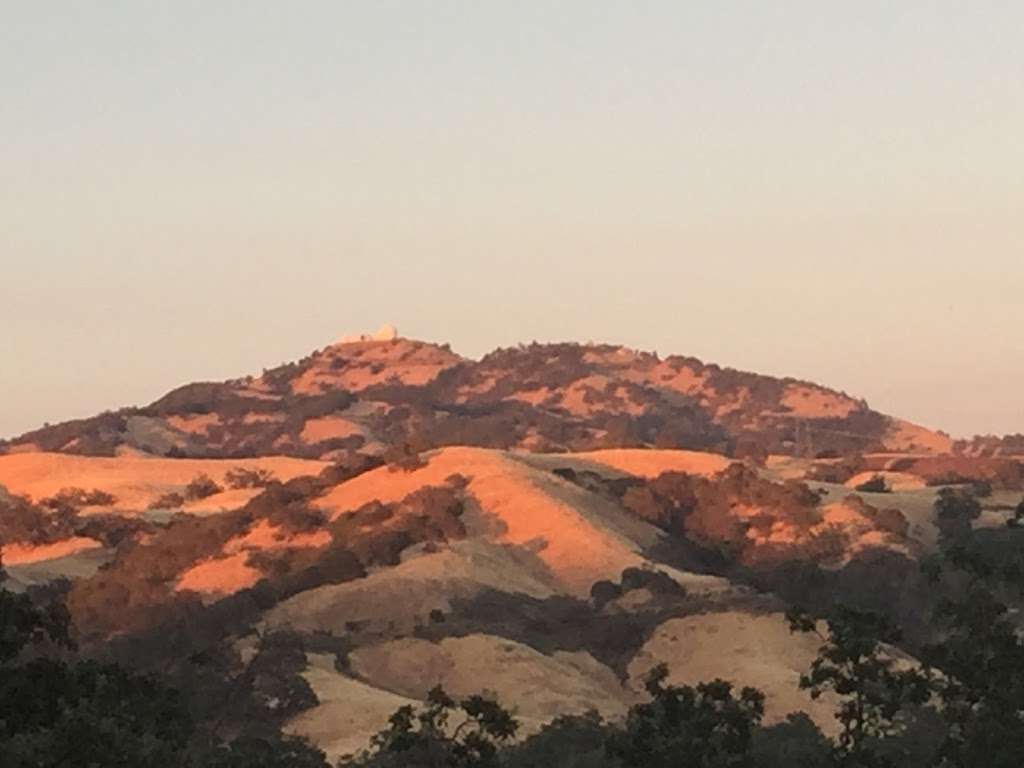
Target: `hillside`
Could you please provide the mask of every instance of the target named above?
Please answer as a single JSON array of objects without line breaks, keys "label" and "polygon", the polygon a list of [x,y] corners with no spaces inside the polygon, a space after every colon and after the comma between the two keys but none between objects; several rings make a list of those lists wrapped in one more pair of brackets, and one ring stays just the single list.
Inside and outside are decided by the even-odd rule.
[{"label": "hillside", "polygon": [[[864,403],[816,385],[725,370],[685,358],[666,358],[607,346],[541,345],[498,351],[475,363],[429,343],[392,339],[347,341],[251,379],[183,386],[150,405],[43,429],[9,442],[0,458],[0,553],[9,589],[64,602],[83,653],[166,675],[228,733],[258,727],[307,737],[335,758],[364,747],[398,707],[423,700],[437,683],[457,697],[484,691],[513,709],[529,737],[557,717],[595,711],[615,723],[644,698],[647,675],[664,662],[672,684],[723,678],[764,691],[767,725],[805,711],[825,734],[836,733],[834,698],[812,698],[798,683],[817,653],[818,639],[791,633],[785,611],[795,604],[823,612],[842,602],[885,612],[904,626],[908,654],[932,637],[928,619],[938,599],[918,566],[957,530],[1004,531],[1024,488],[1024,466],[1015,455],[956,455],[945,436],[872,412]],[[966,519],[935,512],[951,489],[983,499]]]},{"label": "hillside", "polygon": [[[450,446],[412,460],[353,472],[331,464],[282,458],[245,461],[80,457],[41,453],[0,456],[0,478],[10,492],[1,551],[15,586],[71,579],[66,599],[82,642],[98,649],[113,641],[116,655],[146,666],[193,648],[221,647],[241,664],[266,638],[278,638],[297,655],[275,684],[309,692],[274,714],[285,730],[312,738],[334,757],[362,746],[402,701],[421,699],[438,682],[455,695],[470,695],[485,678],[487,690],[514,707],[529,734],[557,715],[595,709],[613,719],[642,698],[642,680],[655,663],[666,661],[680,683],[724,675],[767,692],[769,723],[796,711],[809,711],[828,733],[833,728],[828,702],[812,701],[795,684],[816,649],[809,639],[790,636],[783,615],[786,603],[761,590],[782,563],[800,561],[825,567],[834,575],[868,566],[878,575],[909,561],[929,541],[926,519],[915,525],[833,485],[817,493],[717,455],[690,451],[625,449],[552,455]],[[218,486],[200,499],[186,499],[197,472]],[[230,480],[263,470],[261,485],[233,490]],[[64,483],[85,486],[84,495],[58,490]],[[802,590],[800,577],[775,589]],[[701,640],[727,634],[728,645]]]},{"label": "hillside", "polygon": [[236,458],[277,455],[334,460],[355,454],[372,455],[456,445],[549,452],[631,447],[686,448],[736,455],[778,454],[821,456],[877,451],[949,453],[953,442],[944,435],[874,412],[863,401],[812,383],[736,371],[678,355],[666,358],[609,345],[537,344],[495,351],[478,361],[464,359],[445,346],[398,338],[341,342],[303,359],[238,381],[187,384],[151,404],[39,429],[0,445],[2,452],[43,451],[110,457],[128,450],[173,457]]}]

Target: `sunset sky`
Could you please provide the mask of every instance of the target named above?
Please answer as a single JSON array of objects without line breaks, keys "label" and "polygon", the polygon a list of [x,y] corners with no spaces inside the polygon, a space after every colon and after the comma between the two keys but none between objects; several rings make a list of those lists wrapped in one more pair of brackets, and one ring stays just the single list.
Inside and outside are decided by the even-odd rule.
[{"label": "sunset sky", "polygon": [[471,357],[514,342],[593,339],[816,381],[864,397],[875,408],[959,435],[1024,431],[1024,3],[1007,1],[715,2],[416,2],[46,2],[6,3],[0,23],[0,437],[122,405],[147,403],[182,382],[239,376],[303,356],[340,336],[393,322],[406,335],[446,343]]}]

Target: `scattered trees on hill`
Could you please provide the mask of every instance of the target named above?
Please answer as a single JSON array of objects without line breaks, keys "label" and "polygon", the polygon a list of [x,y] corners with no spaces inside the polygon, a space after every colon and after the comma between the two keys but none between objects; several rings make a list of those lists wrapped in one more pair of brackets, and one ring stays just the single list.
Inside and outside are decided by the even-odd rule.
[{"label": "scattered trees on hill", "polygon": [[[0,544],[19,544],[35,546],[49,544],[73,537],[85,537],[97,540],[107,547],[115,547],[132,534],[148,529],[150,525],[144,520],[129,518],[114,514],[81,514],[81,509],[72,504],[60,503],[48,507],[32,503],[24,497],[6,495],[0,497]],[[89,495],[92,499],[105,498]]]},{"label": "scattered trees on hill", "polygon": [[41,508],[22,497],[10,496],[6,498],[0,498],[0,543],[13,543],[44,544],[74,535],[75,525],[74,513],[67,510],[52,511]]},{"label": "scattered trees on hill", "polygon": [[[920,663],[899,657],[900,633],[880,615],[839,607],[821,622],[794,609],[789,616],[795,632],[821,632],[822,648],[800,684],[814,696],[835,695],[841,729],[836,742],[829,742],[805,716],[793,716],[778,725],[763,728],[764,695],[717,680],[692,686],[667,685],[667,668],[657,666],[647,679],[648,701],[635,705],[622,724],[607,723],[595,714],[564,716],[517,745],[512,742],[520,727],[511,713],[490,698],[472,695],[458,702],[438,687],[423,706],[399,708],[365,753],[342,764],[351,768],[543,768],[667,768],[678,765],[729,768],[1018,768],[1024,755],[1024,644],[1007,597],[1024,587],[1024,562],[993,562],[972,548],[956,546],[928,565],[928,574],[946,597],[936,615],[937,639],[919,653]],[[82,764],[183,768],[326,768],[323,754],[303,742],[279,736],[267,722],[259,739],[243,733],[225,741],[186,705],[188,701],[158,680],[115,665],[77,659],[69,640],[67,613],[60,608],[42,608],[29,597],[0,592],[0,753],[13,768],[55,764],[72,751]],[[255,662],[234,684],[241,690],[261,690],[266,697],[292,696],[273,670],[302,666],[290,639],[262,643]]]},{"label": "scattered trees on hill", "polygon": [[136,673],[116,663],[105,663],[79,657],[71,640],[69,614],[58,604],[39,606],[29,595],[17,595],[0,588],[0,763],[6,768],[37,768],[41,766],[130,766],[134,768],[329,768],[321,752],[305,743],[270,732],[258,738],[243,737],[224,742],[203,723],[196,722],[182,697],[156,677]]},{"label": "scattered trees on hill", "polygon": [[[562,717],[518,745],[516,719],[496,702],[478,695],[459,702],[437,689],[424,707],[399,710],[368,752],[348,763],[361,768],[407,767],[508,768],[654,768],[691,763],[707,768],[1018,768],[1024,756],[1024,650],[1018,613],[1024,602],[1024,533],[1017,528],[972,531],[981,506],[971,488],[940,491],[935,512],[943,532],[941,555],[924,564],[936,610],[926,629],[905,641],[892,620],[862,607],[819,611],[823,624],[802,611],[791,612],[792,627],[801,632],[821,632],[822,650],[801,683],[813,696],[836,695],[841,732],[833,744],[804,716],[763,728],[763,695],[719,680],[692,686],[669,686],[664,668],[648,679],[649,701],[634,706],[623,724],[607,723],[595,714]],[[70,645],[67,613],[0,590],[0,764],[17,768],[58,764],[74,745],[76,758],[99,765],[164,766],[171,768],[324,768],[323,754],[305,743],[279,736],[276,711],[290,716],[316,702],[301,677],[306,657],[294,638],[273,636],[260,643],[253,661],[240,670],[232,659],[206,667],[199,652],[174,664],[189,671],[170,678],[80,657]],[[273,482],[246,510],[207,521],[180,519],[143,548],[121,554],[114,565],[71,589],[71,604],[85,617],[95,610],[103,630],[124,630],[107,619],[130,598],[153,612],[166,610],[166,594],[148,595],[155,578],[174,579],[189,558],[214,553],[260,518],[296,531],[312,520],[307,502],[321,481],[308,478],[285,484]],[[327,555],[341,557],[337,579],[352,578],[374,563],[394,562],[409,543],[459,537],[463,480],[454,476],[446,486],[422,491],[395,505],[370,505],[338,520],[330,529],[346,549],[330,547]],[[915,564],[892,553],[875,553],[870,560],[854,561],[840,575],[793,577],[820,605],[856,597],[891,603],[895,615],[905,602],[927,604],[910,577]],[[326,557],[308,565],[296,560],[249,593],[188,614],[237,627],[239,616],[254,617],[280,597],[336,577]],[[688,522],[694,505],[725,503],[711,487],[686,476],[659,479],[630,497],[634,507],[662,523]],[[626,569],[620,583],[598,582],[590,604],[572,605],[564,625],[578,631],[580,611],[598,612],[630,590],[644,589],[668,603],[687,597],[673,580],[655,571]],[[260,728],[261,737],[215,727],[217,708],[198,709],[190,678],[237,692],[230,705]],[[812,500],[800,486],[764,488],[738,469],[725,476],[732,498],[763,500],[778,493],[801,509]],[[900,655],[897,644],[913,652],[919,663]],[[1024,501],[1014,520],[1024,520]],[[372,527],[374,538],[359,532]]]},{"label": "scattered trees on hill", "polygon": [[[833,750],[834,765],[866,768],[1009,768],[1021,765],[1024,754],[1024,642],[1016,609],[1024,592],[1024,557],[1019,553],[994,559],[985,552],[984,543],[966,536],[923,564],[926,577],[941,596],[933,618],[933,640],[918,647],[918,660],[902,658],[894,646],[902,637],[889,621],[874,613],[839,608],[826,619],[828,628],[820,654],[800,684],[816,695],[829,690],[840,698],[836,715],[843,729]],[[796,631],[815,632],[818,625],[809,615],[793,610],[790,621]]]},{"label": "scattered trees on hill", "polygon": [[116,497],[106,492],[95,489],[89,491],[79,488],[63,488],[55,496],[42,500],[41,505],[53,511],[75,513],[88,506],[110,506],[116,503]]}]

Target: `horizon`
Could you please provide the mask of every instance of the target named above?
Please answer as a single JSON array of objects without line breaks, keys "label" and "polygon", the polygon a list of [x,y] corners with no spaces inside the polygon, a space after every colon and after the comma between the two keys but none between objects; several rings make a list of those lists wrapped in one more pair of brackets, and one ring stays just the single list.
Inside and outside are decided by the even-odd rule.
[{"label": "horizon", "polygon": [[1024,199],[1024,109],[1017,95],[1023,68],[1024,5],[871,2],[838,9],[801,1],[780,9],[729,1],[709,8],[657,1],[638,8],[609,3],[521,4],[513,8],[456,3],[302,4],[302,12],[272,4],[114,4],[55,13],[37,5],[14,8],[5,18],[0,74],[6,95],[0,247],[7,267],[1,297],[0,437],[155,399],[181,383],[239,377],[301,356],[344,333],[392,320],[405,335],[445,343],[469,358],[516,342],[592,339],[769,375],[808,380],[864,399],[876,410],[961,437],[1024,432],[1024,406],[1019,395],[1024,346],[1016,331],[1024,320],[1024,223],[1013,201]]}]

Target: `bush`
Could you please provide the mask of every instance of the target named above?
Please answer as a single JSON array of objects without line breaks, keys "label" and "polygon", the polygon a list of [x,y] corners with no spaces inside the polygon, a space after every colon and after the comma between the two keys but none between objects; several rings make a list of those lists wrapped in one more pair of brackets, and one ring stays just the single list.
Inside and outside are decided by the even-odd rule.
[{"label": "bush", "polygon": [[191,501],[202,499],[222,492],[224,489],[205,473],[202,473],[194,478],[186,487],[184,493],[185,499]]},{"label": "bush", "polygon": [[19,497],[11,497],[6,499],[0,498],[0,543],[26,543],[34,545],[50,543],[74,535],[76,520],[75,511],[67,508],[48,510],[32,504],[26,499]]},{"label": "bush", "polygon": [[972,478],[955,471],[951,470],[928,478],[926,482],[927,486],[932,487],[949,486],[968,485],[975,481]]},{"label": "bush", "polygon": [[686,590],[677,582],[664,572],[650,568],[629,567],[623,571],[621,577],[621,592],[627,592],[639,589],[646,589],[655,594],[660,594],[681,597],[686,596]]},{"label": "bush", "polygon": [[602,719],[599,713],[592,711],[579,715],[563,715],[544,726],[541,730],[521,743],[504,751],[505,765],[509,768],[537,768],[541,766],[557,766],[561,768],[622,768],[622,764],[617,758],[607,754],[606,744],[615,727]]},{"label": "bush", "polygon": [[875,475],[869,480],[856,486],[855,490],[859,492],[872,493],[890,493],[891,491],[885,479],[882,475]]},{"label": "bush", "polygon": [[185,498],[179,493],[172,492],[161,496],[149,505],[148,509],[152,510],[163,509],[173,509],[182,507],[185,503]]},{"label": "bush", "polygon": [[78,488],[63,488],[56,495],[41,502],[44,507],[54,510],[77,510],[89,506],[110,506],[116,503],[116,497],[106,492],[96,489],[89,491]]},{"label": "bush", "polygon": [[274,474],[268,470],[260,468],[254,469],[250,469],[242,467],[238,467],[230,470],[225,474],[225,481],[230,488],[238,490],[242,489],[263,488],[267,486],[275,480]]},{"label": "bush", "polygon": [[935,523],[943,539],[957,539],[969,534],[972,528],[972,522],[980,516],[982,510],[980,503],[969,490],[945,487],[940,490],[934,505]]},{"label": "bush", "polygon": [[595,608],[599,611],[610,602],[618,598],[622,595],[622,588],[609,580],[601,580],[593,584],[590,591],[590,596]]},{"label": "bush", "polygon": [[987,498],[991,496],[993,492],[993,487],[991,482],[986,479],[972,481],[971,486],[972,494],[977,498]]},{"label": "bush", "polygon": [[804,713],[790,713],[784,722],[760,729],[754,735],[752,750],[755,765],[759,768],[829,768],[832,764],[832,744],[821,732],[817,725]]},{"label": "bush", "polygon": [[877,511],[872,518],[876,528],[900,537],[906,537],[909,533],[910,527],[909,522],[901,510],[894,508],[886,508]]}]

